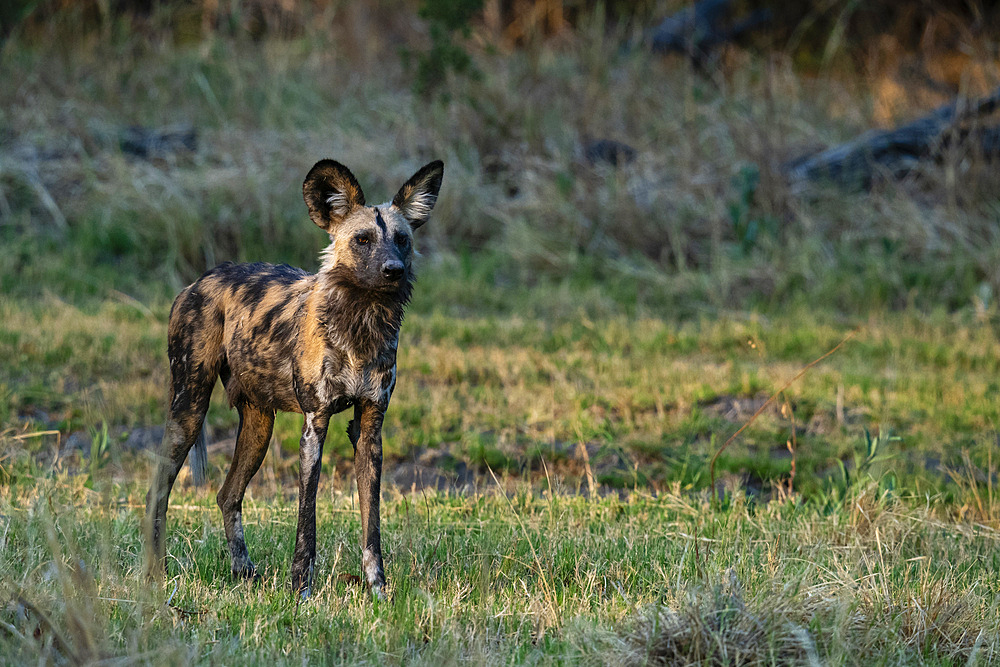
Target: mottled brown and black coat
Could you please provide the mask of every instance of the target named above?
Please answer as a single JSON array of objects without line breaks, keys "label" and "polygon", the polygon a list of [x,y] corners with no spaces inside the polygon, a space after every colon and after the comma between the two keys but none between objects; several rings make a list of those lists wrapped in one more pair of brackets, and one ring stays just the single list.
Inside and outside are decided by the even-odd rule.
[{"label": "mottled brown and black coat", "polygon": [[169,491],[188,452],[198,439],[216,379],[221,379],[231,404],[237,409],[240,421],[233,461],[217,499],[223,514],[233,572],[239,576],[255,576],[243,535],[241,509],[246,486],[264,459],[277,410],[303,413],[304,426],[300,444],[299,517],[292,571],[292,588],[308,595],[315,556],[315,505],[322,449],[330,416],[353,406],[355,412],[347,431],[354,448],[362,527],[362,560],[365,577],[374,592],[381,595],[385,583],[379,532],[379,504],[382,455],[381,424],[395,386],[398,334],[413,283],[411,232],[427,221],[441,186],[443,165],[439,160],[426,165],[404,184],[390,204],[368,207],[356,178],[345,166],[327,159],[314,165],[302,187],[311,220],[330,234],[331,244],[321,255],[322,266],[316,275],[286,265],[225,263],[209,271],[178,295],[171,311],[168,334],[168,352],[171,374],[171,400],[161,453],[147,501],[147,531],[150,573],[162,572],[165,550],[163,536]]}]

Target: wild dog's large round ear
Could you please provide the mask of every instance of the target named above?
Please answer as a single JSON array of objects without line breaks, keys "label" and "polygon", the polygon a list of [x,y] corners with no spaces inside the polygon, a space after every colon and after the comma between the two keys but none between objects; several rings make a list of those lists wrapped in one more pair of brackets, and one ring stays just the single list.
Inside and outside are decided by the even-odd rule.
[{"label": "wild dog's large round ear", "polygon": [[442,161],[436,160],[424,166],[402,186],[393,199],[392,204],[398,208],[410,223],[411,227],[415,229],[426,223],[435,204],[442,183],[444,166]]},{"label": "wild dog's large round ear", "polygon": [[343,165],[333,160],[325,159],[316,163],[308,173],[303,184],[303,196],[311,218],[317,226],[329,232],[355,208],[365,205],[365,197],[354,175]]}]

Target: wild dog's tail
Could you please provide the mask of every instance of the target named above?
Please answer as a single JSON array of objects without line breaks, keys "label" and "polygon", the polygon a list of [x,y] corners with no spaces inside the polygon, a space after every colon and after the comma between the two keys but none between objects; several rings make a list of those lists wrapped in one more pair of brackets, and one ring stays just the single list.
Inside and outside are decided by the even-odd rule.
[{"label": "wild dog's tail", "polygon": [[207,467],[207,435],[204,423],[196,440],[189,453],[188,457],[192,480],[195,486],[201,486],[206,483]]}]

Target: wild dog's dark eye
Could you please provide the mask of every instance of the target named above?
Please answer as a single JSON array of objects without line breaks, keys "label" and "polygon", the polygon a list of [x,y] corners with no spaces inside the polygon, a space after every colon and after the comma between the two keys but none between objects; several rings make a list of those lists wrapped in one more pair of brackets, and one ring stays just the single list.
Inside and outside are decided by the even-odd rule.
[{"label": "wild dog's dark eye", "polygon": [[403,248],[407,246],[409,242],[409,237],[404,234],[396,234],[394,238],[395,243],[398,247]]},{"label": "wild dog's dark eye", "polygon": [[366,234],[358,234],[354,239],[357,244],[362,245],[367,245],[370,241],[370,237]]}]

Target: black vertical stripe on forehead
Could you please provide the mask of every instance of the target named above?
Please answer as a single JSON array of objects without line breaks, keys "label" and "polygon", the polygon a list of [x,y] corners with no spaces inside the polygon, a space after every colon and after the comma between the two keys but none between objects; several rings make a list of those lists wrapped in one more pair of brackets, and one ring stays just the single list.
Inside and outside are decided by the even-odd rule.
[{"label": "black vertical stripe on forehead", "polygon": [[387,233],[386,225],[379,209],[376,206],[375,210],[376,222],[381,231],[383,235]]}]

